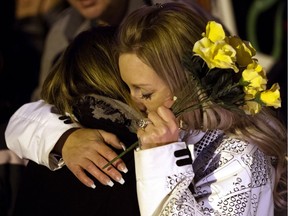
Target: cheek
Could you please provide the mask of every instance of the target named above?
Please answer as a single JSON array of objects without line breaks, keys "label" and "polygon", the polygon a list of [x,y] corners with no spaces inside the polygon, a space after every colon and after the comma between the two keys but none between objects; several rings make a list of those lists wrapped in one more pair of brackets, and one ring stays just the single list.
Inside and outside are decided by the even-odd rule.
[{"label": "cheek", "polygon": [[143,103],[149,112],[150,111],[156,111],[158,107],[162,106],[164,106],[162,105],[167,106],[166,102],[167,101],[159,98],[154,98],[156,99],[147,100],[144,102]]},{"label": "cheek", "polygon": [[172,108],[170,107],[172,106],[174,102],[173,99],[169,98],[169,100],[165,101],[163,105],[168,108]]},{"label": "cheek", "polygon": [[158,97],[151,100],[147,101],[144,103],[147,108],[148,111],[156,111],[158,107],[163,106],[168,107],[166,108],[171,108],[172,104],[174,103],[173,98],[173,96],[171,96],[171,92],[169,90],[165,90],[163,94],[159,94]]}]

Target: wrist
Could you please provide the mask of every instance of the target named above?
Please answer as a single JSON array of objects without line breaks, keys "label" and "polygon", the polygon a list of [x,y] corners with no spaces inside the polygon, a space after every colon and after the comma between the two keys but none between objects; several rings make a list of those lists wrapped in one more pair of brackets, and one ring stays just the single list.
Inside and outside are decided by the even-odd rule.
[{"label": "wrist", "polygon": [[62,150],[65,143],[67,139],[70,135],[71,134],[75,131],[81,128],[72,128],[70,129],[65,132],[64,132],[55,145],[52,151],[52,153],[57,154],[62,156]]}]

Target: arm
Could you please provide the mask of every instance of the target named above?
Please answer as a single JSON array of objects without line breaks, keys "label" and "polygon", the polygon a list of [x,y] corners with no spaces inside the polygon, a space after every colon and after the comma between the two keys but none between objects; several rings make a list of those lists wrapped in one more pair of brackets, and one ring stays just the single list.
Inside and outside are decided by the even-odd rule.
[{"label": "arm", "polygon": [[42,100],[39,101],[26,104],[19,108],[13,115],[10,119],[5,132],[5,137],[7,144],[8,148],[15,152],[20,158],[24,158],[32,160],[37,163],[44,165],[50,169],[53,170],[60,168],[58,165],[58,159],[52,154],[50,154],[55,145],[64,132],[72,128],[80,127],[77,123],[67,124],[63,124],[63,121],[58,120],[61,115],[51,111],[53,106],[46,103]]},{"label": "arm", "polygon": [[74,175],[84,184],[89,187],[94,187],[94,182],[85,174],[84,169],[92,175],[104,185],[112,185],[110,177],[116,181],[121,183],[123,179],[121,174],[118,170],[126,173],[126,167],[124,163],[121,159],[114,162],[110,168],[102,171],[101,167],[118,155],[106,144],[108,144],[116,148],[122,148],[122,145],[116,136],[101,130],[78,128],[81,126],[68,120],[59,120],[60,115],[55,112],[53,106],[46,103],[42,100],[30,103],[24,105],[17,110],[11,118],[5,132],[5,137],[8,148],[15,152],[20,158],[24,158],[32,160],[39,164],[44,165],[50,169],[55,170],[61,168],[65,163]]},{"label": "arm", "polygon": [[159,107],[156,112],[149,112],[148,117],[152,122],[143,129],[139,129],[137,133],[141,146],[141,150],[134,152],[135,156],[135,162],[137,185],[137,191],[139,204],[141,215],[145,216],[168,215],[175,213],[183,213],[180,215],[202,215],[197,207],[198,205],[189,188],[190,183],[191,184],[194,177],[194,172],[192,166],[192,161],[189,150],[184,142],[178,142],[179,132],[178,124],[172,112],[167,108],[163,107]]},{"label": "arm", "polygon": [[[137,134],[145,150],[135,151],[135,161],[137,184],[137,191],[141,215],[172,215],[176,214],[187,215],[225,215],[229,213],[233,215],[273,215],[273,206],[274,170],[271,164],[271,159],[258,149],[255,145],[239,140],[227,137],[220,133],[217,135],[206,132],[205,136],[196,144],[200,146],[201,151],[194,152],[194,144],[186,144],[182,142],[167,142],[166,137],[170,140],[173,136],[174,126],[167,118],[170,110],[158,109],[158,116],[154,113],[150,112],[148,116],[152,123],[147,126],[144,130],[139,130]],[[162,121],[163,117],[167,120]]]},{"label": "arm", "polygon": [[[146,216],[155,215],[172,215],[176,214],[187,215],[225,215],[229,213],[232,215],[273,215],[274,208],[273,201],[273,185],[274,172],[270,162],[269,157],[265,156],[256,146],[232,139],[223,141],[210,159],[207,162],[207,152],[195,160],[192,169],[192,164],[187,162],[179,166],[179,160],[186,156],[176,157],[178,149],[185,150],[185,143],[172,143],[168,145],[135,152],[137,187],[137,191],[141,215]],[[195,164],[198,160],[201,169],[195,168]],[[191,153],[195,150],[189,145]],[[219,150],[224,148],[226,149],[220,153]]]},{"label": "arm", "polygon": [[[192,181],[194,174],[191,163],[191,160],[185,143],[181,142],[176,142],[176,143],[149,149],[137,151],[134,152],[135,156],[135,161],[137,185],[137,189],[138,199],[141,215],[144,216],[160,215],[168,205],[170,200],[177,199],[178,203],[180,203],[179,194],[182,195],[189,192],[192,195],[188,187]],[[191,199],[189,199],[182,203],[183,206],[181,210],[185,209],[185,205],[190,207],[190,201],[193,199],[193,204],[197,204],[194,197],[190,196]],[[190,215],[187,211],[182,215]],[[197,215],[202,215],[199,211]],[[177,157],[175,156],[174,152],[176,153]],[[184,198],[188,197],[186,194]]]}]

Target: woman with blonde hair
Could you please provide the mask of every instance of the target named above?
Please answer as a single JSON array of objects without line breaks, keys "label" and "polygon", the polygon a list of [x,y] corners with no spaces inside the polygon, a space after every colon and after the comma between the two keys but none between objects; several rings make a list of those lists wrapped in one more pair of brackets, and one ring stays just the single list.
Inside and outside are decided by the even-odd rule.
[{"label": "woman with blonde hair", "polygon": [[119,33],[119,66],[121,76],[130,89],[131,95],[143,112],[147,113],[148,118],[143,120],[138,131],[139,147],[135,152],[138,199],[142,216],[162,215],[273,215],[274,208],[286,206],[285,196],[286,192],[286,146],[287,136],[286,129],[274,116],[269,106],[280,107],[279,84],[274,84],[269,90],[265,72],[254,56],[256,52],[252,45],[235,36],[227,36],[221,24],[198,15],[189,7],[179,3],[167,3],[142,8],[130,14],[122,23]]}]

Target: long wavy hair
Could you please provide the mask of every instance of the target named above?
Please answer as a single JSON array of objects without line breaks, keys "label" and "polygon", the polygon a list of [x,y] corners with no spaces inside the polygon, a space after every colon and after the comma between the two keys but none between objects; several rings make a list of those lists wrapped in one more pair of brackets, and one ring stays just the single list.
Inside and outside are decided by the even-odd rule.
[{"label": "long wavy hair", "polygon": [[[142,61],[153,69],[167,84],[177,98],[189,80],[182,63],[182,59],[185,53],[191,51],[196,41],[202,38],[201,34],[205,31],[206,25],[210,18],[209,16],[203,16],[203,11],[199,16],[199,10],[184,4],[176,3],[167,3],[162,5],[146,6],[132,13],[122,24],[118,36],[118,45],[119,53],[135,53]],[[286,206],[285,193],[286,195],[286,153],[287,131],[281,122],[276,118],[271,110],[263,108],[261,112],[255,116],[243,115],[220,107],[210,101],[209,108],[198,109],[184,114],[181,117],[188,125],[190,129],[197,130],[207,130],[220,129],[231,135],[245,140],[255,144],[266,154],[277,158],[277,163],[275,164],[276,175],[274,193],[275,204],[280,207]],[[196,95],[193,102],[202,100]],[[195,91],[195,89],[190,90]]]},{"label": "long wavy hair", "polygon": [[120,77],[117,61],[118,57],[115,50],[116,32],[116,27],[96,27],[81,33],[73,40],[61,56],[46,79],[43,86],[41,94],[42,98],[47,102],[55,105],[58,110],[63,114],[70,114],[73,118],[73,105],[83,96],[89,94],[95,94],[105,96],[125,102],[131,105],[131,98],[127,87]]}]

